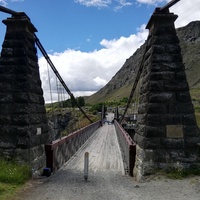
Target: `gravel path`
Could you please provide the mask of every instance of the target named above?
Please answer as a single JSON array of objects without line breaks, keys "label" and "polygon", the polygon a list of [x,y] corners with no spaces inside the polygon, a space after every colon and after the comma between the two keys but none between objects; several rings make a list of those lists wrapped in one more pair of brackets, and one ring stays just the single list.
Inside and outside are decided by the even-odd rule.
[{"label": "gravel path", "polygon": [[[123,174],[124,173],[121,155],[117,141],[117,137],[115,132],[114,125],[108,125],[106,124],[97,131],[73,158],[69,161],[59,170],[55,174],[50,177],[37,180],[30,181],[27,185],[18,195],[14,200],[190,200],[200,200],[200,177],[194,177],[182,180],[170,180],[163,177],[150,177],[141,183],[135,182],[133,178]],[[83,179],[84,153],[89,151],[89,177],[87,182]]]}]

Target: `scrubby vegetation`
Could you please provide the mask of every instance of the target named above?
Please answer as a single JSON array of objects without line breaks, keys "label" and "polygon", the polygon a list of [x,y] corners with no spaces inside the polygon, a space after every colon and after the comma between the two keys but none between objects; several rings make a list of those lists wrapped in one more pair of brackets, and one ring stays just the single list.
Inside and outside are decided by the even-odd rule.
[{"label": "scrubby vegetation", "polygon": [[177,169],[173,168],[169,169],[166,171],[162,171],[161,174],[162,174],[168,178],[173,179],[181,179],[191,176],[199,176],[200,174],[200,169],[196,167],[192,168],[184,169]]},{"label": "scrubby vegetation", "polygon": [[[56,137],[56,139],[61,137],[66,136],[71,133],[88,125],[91,123],[84,115],[79,109],[74,101],[70,99],[68,99],[68,100],[60,102],[51,103],[46,105],[47,116],[53,126],[56,124],[57,128],[59,129],[59,133]],[[83,97],[80,97],[76,98],[77,103],[79,104],[91,121],[95,122],[101,119],[101,107],[98,106],[100,105],[96,105],[90,106],[92,105],[85,105],[85,102]]]}]

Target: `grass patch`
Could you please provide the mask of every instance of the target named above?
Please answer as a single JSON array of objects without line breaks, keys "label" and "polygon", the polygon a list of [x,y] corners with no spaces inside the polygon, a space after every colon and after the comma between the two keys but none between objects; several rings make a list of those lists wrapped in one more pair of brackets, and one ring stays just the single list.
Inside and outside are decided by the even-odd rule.
[{"label": "grass patch", "polygon": [[200,126],[200,113],[195,113],[197,124],[199,128]]},{"label": "grass patch", "polygon": [[0,182],[2,183],[19,184],[24,184],[25,182],[25,181],[29,179],[31,175],[31,171],[29,166],[25,165],[19,165],[18,163],[14,162],[9,162],[4,160],[0,160]]},{"label": "grass patch", "polygon": [[9,184],[1,183],[0,181],[0,199],[3,200],[7,200],[12,199],[12,198],[21,187],[21,185],[17,185]]},{"label": "grass patch", "polygon": [[11,162],[4,160],[1,159],[0,162],[0,199],[3,200],[5,199],[6,200],[10,199],[16,192],[19,188],[21,188],[24,183],[31,178],[31,171],[29,166],[25,165],[21,165],[15,162]]},{"label": "grass patch", "polygon": [[162,174],[166,176],[167,178],[174,179],[181,179],[191,176],[200,176],[200,170],[199,168],[195,168],[181,169],[169,168],[171,169],[167,169],[169,170],[163,172]]}]

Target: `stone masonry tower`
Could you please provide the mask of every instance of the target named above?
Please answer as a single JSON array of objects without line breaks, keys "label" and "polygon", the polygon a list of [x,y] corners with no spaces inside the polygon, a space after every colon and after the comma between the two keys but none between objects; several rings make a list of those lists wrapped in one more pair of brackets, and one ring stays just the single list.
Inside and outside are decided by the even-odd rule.
[{"label": "stone masonry tower", "polygon": [[141,179],[143,176],[154,173],[156,169],[164,169],[175,168],[182,169],[192,167],[198,164],[199,160],[197,151],[200,138],[199,130],[196,123],[193,106],[190,95],[180,48],[178,39],[174,25],[174,21],[177,19],[177,15],[170,13],[168,9],[161,12],[158,7],[149,20],[147,27],[149,30],[149,36],[147,42],[147,49],[143,69],[141,90],[140,91],[140,104],[138,112],[138,119],[135,137],[134,138],[137,145],[136,148],[136,162],[134,170],[134,174],[137,180]]},{"label": "stone masonry tower", "polygon": [[42,88],[39,73],[37,50],[35,46],[34,33],[37,31],[28,18],[25,13],[20,13],[20,16],[13,16],[2,21],[7,27],[7,28],[0,59],[0,157],[17,160],[19,162],[29,164],[34,172],[36,172],[44,167],[46,162],[45,157],[44,144],[49,142],[50,139],[48,131],[48,125],[47,121]]}]

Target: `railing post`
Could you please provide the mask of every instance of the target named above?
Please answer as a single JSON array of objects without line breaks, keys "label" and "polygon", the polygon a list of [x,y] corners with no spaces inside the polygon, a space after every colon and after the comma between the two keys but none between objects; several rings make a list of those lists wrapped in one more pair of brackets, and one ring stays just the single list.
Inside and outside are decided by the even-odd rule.
[{"label": "railing post", "polygon": [[53,164],[54,160],[53,162],[53,152],[52,145],[50,144],[46,144],[48,145],[45,145],[46,160],[46,167],[51,169],[51,172],[53,172],[53,166],[54,168]]},{"label": "railing post", "polygon": [[135,164],[136,150],[136,145],[130,145],[129,148],[129,175],[132,176],[133,176],[133,171]]}]

